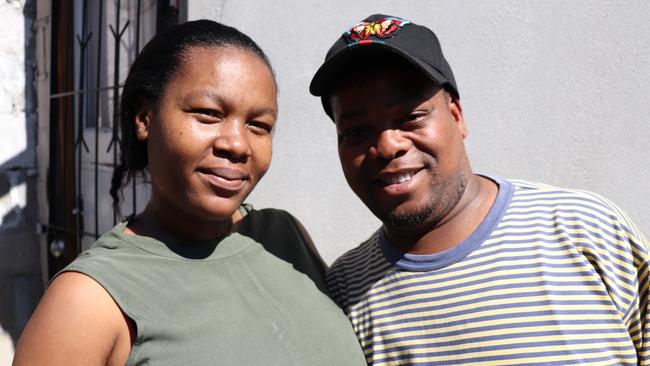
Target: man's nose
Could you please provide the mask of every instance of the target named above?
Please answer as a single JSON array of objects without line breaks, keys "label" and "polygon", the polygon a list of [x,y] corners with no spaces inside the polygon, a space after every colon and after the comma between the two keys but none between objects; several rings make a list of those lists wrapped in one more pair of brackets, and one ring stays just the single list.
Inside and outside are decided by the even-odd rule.
[{"label": "man's nose", "polygon": [[371,158],[388,160],[396,158],[406,153],[411,146],[411,141],[403,135],[401,131],[396,129],[384,129],[378,133],[375,144],[372,145],[369,149],[369,154]]}]

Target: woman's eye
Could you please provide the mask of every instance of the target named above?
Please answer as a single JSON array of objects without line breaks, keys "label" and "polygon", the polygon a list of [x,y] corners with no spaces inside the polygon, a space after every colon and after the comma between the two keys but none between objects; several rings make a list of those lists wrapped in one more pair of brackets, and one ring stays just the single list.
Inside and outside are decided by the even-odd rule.
[{"label": "woman's eye", "polygon": [[221,115],[218,110],[197,108],[192,110],[191,109],[191,113],[202,119],[221,119]]},{"label": "woman's eye", "polygon": [[254,132],[260,134],[269,134],[273,131],[273,126],[266,123],[256,121],[252,121],[247,123],[248,128]]}]

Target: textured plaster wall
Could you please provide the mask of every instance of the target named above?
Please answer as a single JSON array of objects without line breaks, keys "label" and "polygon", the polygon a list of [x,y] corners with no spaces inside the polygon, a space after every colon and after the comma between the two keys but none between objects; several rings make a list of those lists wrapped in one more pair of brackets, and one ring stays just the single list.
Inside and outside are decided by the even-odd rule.
[{"label": "textured plaster wall", "polygon": [[10,365],[13,354],[14,345],[42,293],[40,258],[36,228],[37,217],[36,192],[36,116],[35,91],[33,83],[34,41],[31,30],[35,19],[35,6],[33,1],[0,1],[0,34],[4,35],[0,40],[0,365]]},{"label": "textured plaster wall", "polygon": [[325,260],[329,262],[374,231],[380,225],[349,190],[340,170],[333,126],[322,111],[318,100],[307,93],[309,81],[334,39],[355,22],[372,13],[379,12],[400,16],[430,27],[437,33],[456,76],[469,129],[468,149],[475,171],[595,191],[605,195],[620,205],[646,234],[650,236],[650,182],[650,116],[650,2],[645,0],[617,1],[544,0],[458,1],[316,1],[189,0],[188,19],[208,17],[237,27],[255,39],[268,54],[275,68],[280,88],[279,101],[280,112],[272,168],[249,200],[258,207],[279,207],[289,210],[303,222],[312,235]]}]

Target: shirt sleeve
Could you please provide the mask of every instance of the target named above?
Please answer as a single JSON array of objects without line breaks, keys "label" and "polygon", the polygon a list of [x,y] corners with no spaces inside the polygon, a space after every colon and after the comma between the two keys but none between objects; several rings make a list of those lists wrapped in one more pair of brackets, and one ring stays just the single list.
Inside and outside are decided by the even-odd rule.
[{"label": "shirt sleeve", "polygon": [[648,243],[642,234],[632,228],[633,235],[629,238],[635,262],[634,270],[636,277],[636,299],[630,304],[625,321],[632,339],[637,350],[639,365],[650,366],[650,326],[650,315],[648,311],[648,284],[649,266]]},{"label": "shirt sleeve", "polygon": [[612,203],[604,199],[605,203],[613,212],[615,219],[612,228],[618,233],[617,238],[625,249],[623,256],[628,265],[626,269],[626,275],[619,274],[627,285],[623,285],[623,281],[618,281],[623,290],[629,289],[632,295],[629,301],[627,301],[623,319],[637,351],[638,366],[650,366],[650,315],[648,311],[649,295],[649,269],[650,257],[647,240],[625,213]]}]

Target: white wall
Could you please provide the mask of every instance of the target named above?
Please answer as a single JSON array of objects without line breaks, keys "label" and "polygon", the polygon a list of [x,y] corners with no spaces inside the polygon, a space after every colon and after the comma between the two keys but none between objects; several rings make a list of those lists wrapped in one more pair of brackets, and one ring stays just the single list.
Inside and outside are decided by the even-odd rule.
[{"label": "white wall", "polygon": [[379,12],[399,16],[430,27],[437,33],[456,76],[470,132],[467,142],[470,157],[477,172],[544,182],[566,187],[587,189],[604,194],[620,205],[649,237],[650,233],[650,193],[649,144],[650,134],[650,2],[645,0],[621,1],[552,0],[450,1],[300,1],[278,0],[265,2],[250,0],[226,1],[190,0],[188,19],[207,17],[235,26],[255,39],[268,54],[276,70],[280,87],[280,115],[271,170],[250,198],[256,207],[280,207],[289,210],[306,225],[326,261],[330,262],[376,229],[380,224],[348,189],[338,163],[333,125],[322,111],[319,100],[307,94],[309,82],[331,44],[347,28],[370,14]]}]

